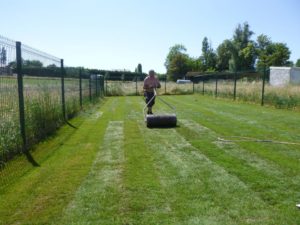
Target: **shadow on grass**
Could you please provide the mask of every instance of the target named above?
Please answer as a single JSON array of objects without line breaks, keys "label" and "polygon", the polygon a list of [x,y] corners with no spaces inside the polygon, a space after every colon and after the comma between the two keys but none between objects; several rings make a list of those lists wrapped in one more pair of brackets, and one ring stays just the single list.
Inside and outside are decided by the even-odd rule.
[{"label": "shadow on grass", "polygon": [[79,129],[78,128],[66,120],[65,119],[65,123],[71,127],[75,129]]},{"label": "shadow on grass", "polygon": [[172,126],[157,126],[149,127],[146,125],[148,129],[173,129],[180,128],[180,125]]},{"label": "shadow on grass", "polygon": [[32,156],[29,151],[25,151],[24,154],[26,157],[28,161],[29,162],[33,165],[32,166],[36,167],[40,167],[40,166],[35,160]]}]

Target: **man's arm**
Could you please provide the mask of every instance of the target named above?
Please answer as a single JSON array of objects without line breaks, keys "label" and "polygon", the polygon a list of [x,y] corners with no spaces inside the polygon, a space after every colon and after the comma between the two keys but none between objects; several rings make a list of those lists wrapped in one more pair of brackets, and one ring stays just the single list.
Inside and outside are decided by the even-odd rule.
[{"label": "man's arm", "polygon": [[161,85],[158,79],[157,78],[157,83],[156,88],[161,88]]},{"label": "man's arm", "polygon": [[143,86],[144,91],[149,88],[148,85],[149,87],[148,83],[147,78],[145,78]]}]

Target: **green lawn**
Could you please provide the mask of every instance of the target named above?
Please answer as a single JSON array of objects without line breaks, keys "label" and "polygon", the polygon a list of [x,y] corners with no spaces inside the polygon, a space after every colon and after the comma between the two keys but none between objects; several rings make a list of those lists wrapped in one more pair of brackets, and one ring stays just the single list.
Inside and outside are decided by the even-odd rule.
[{"label": "green lawn", "polygon": [[[149,129],[145,126],[142,113],[143,97],[109,97],[96,109],[84,112],[78,117],[70,121],[79,129],[63,126],[55,136],[38,145],[32,155],[40,167],[32,167],[22,156],[10,162],[0,174],[0,224],[66,224],[118,224],[122,225],[181,224],[191,225],[196,224],[300,224],[300,211],[295,205],[300,202],[300,112],[281,110],[194,95],[184,96],[164,96],[163,98],[174,105],[177,109],[178,127],[169,129]],[[153,111],[162,113],[167,111],[167,107],[158,101]]]}]

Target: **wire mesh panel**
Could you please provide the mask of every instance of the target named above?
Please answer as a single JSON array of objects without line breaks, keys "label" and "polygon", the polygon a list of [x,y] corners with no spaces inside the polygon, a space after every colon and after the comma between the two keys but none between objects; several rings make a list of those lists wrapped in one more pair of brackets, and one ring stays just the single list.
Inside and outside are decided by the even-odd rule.
[{"label": "wire mesh panel", "polygon": [[13,67],[16,61],[16,48],[15,42],[4,37],[0,36],[0,169],[5,166],[5,162],[15,154],[21,152],[22,146],[22,141],[20,133],[19,116],[18,93],[18,89],[17,78],[15,74],[13,74]]},{"label": "wire mesh panel", "polygon": [[230,79],[221,79],[217,81],[217,93],[214,93],[219,97],[229,98],[233,98],[234,94],[234,80]]},{"label": "wire mesh panel", "polygon": [[103,79],[101,75],[94,75],[94,74],[90,76],[90,100],[92,101],[96,101],[101,95],[104,89],[102,79]]},{"label": "wire mesh panel", "polygon": [[59,78],[39,77],[24,77],[24,91],[25,113],[26,135],[27,133],[28,144],[37,142],[53,132],[61,125],[63,121],[61,101],[61,81]]},{"label": "wire mesh panel", "polygon": [[[169,94],[187,94],[192,94],[193,92],[193,83],[191,82],[167,82],[166,87],[166,92]],[[161,84],[162,86],[162,83]]]},{"label": "wire mesh panel", "polygon": [[257,80],[249,81],[245,79],[241,79],[237,81],[236,87],[236,95],[238,100],[259,103],[261,102],[262,90],[262,82],[261,80]]},{"label": "wire mesh panel", "polygon": [[77,78],[66,78],[65,81],[65,98],[66,114],[67,118],[72,118],[75,114],[77,112],[80,110],[79,89],[79,79]]},{"label": "wire mesh panel", "polygon": [[0,36],[0,189],[10,183],[7,174],[16,173],[10,167],[11,163],[7,162],[21,152],[23,157],[19,157],[15,160],[20,168],[19,175],[26,172],[26,169],[22,170],[29,163],[36,167],[38,164],[32,156],[30,150],[34,144],[45,138],[51,134],[60,126],[65,123],[71,125],[66,120],[76,114],[86,102],[96,102],[98,98],[103,96],[104,86],[103,78],[96,76],[92,77],[87,74],[83,76],[79,76],[79,69],[74,67],[68,68],[68,74],[63,65],[63,60],[27,46]]},{"label": "wire mesh panel", "polygon": [[210,95],[214,96],[215,94],[215,80],[211,79],[211,80],[204,81],[204,94],[206,95]]},{"label": "wire mesh panel", "polygon": [[89,85],[90,79],[85,77],[82,80],[82,85],[81,83],[82,91],[82,100],[83,104],[84,104],[90,101],[90,90]]},{"label": "wire mesh panel", "polygon": [[23,44],[21,49],[22,55],[22,72],[24,76],[23,79],[24,103],[25,107],[25,122],[27,142],[28,146],[39,141],[55,131],[61,124],[63,120],[61,101],[61,81],[60,76],[61,72],[60,67],[60,59],[29,47]]}]

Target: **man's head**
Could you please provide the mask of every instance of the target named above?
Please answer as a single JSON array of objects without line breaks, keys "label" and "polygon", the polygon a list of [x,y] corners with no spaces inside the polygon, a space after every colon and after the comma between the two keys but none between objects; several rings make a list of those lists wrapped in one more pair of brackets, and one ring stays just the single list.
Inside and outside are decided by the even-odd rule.
[{"label": "man's head", "polygon": [[150,70],[149,73],[150,76],[154,76],[155,74],[154,70]]}]

